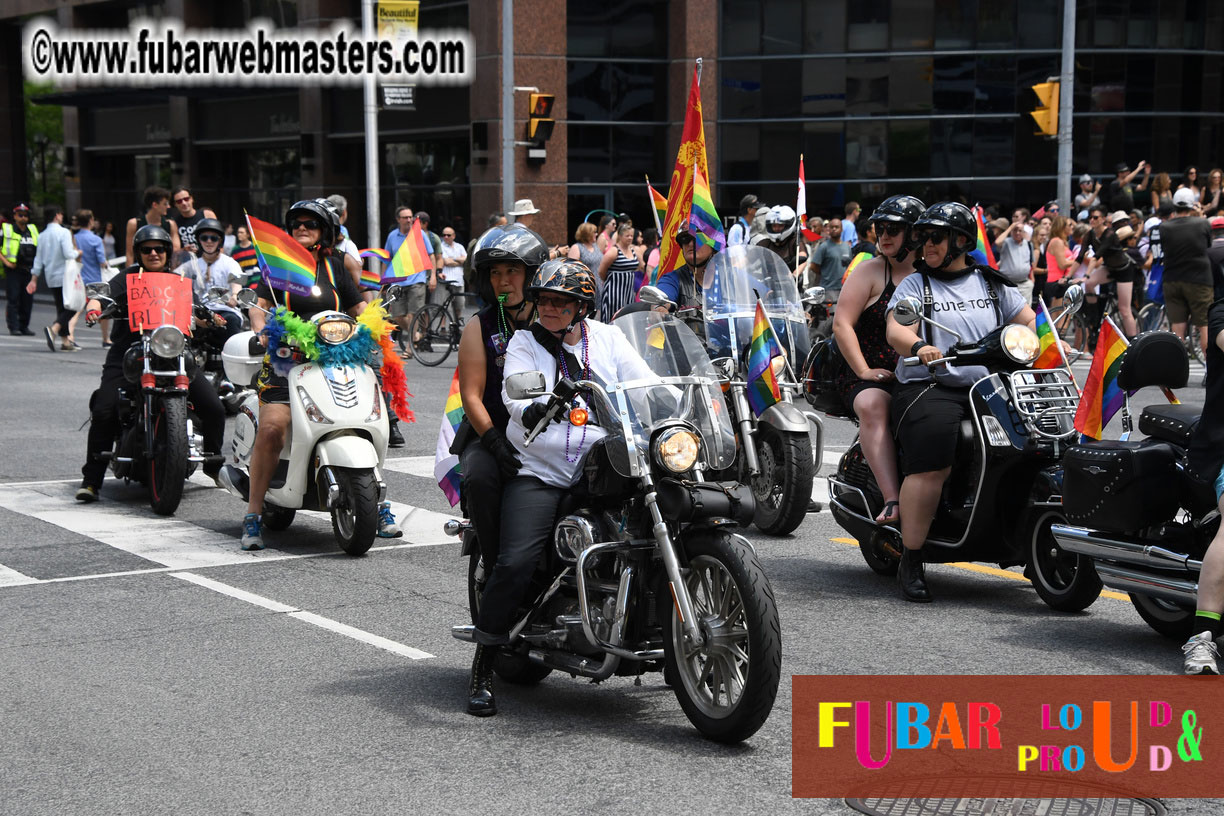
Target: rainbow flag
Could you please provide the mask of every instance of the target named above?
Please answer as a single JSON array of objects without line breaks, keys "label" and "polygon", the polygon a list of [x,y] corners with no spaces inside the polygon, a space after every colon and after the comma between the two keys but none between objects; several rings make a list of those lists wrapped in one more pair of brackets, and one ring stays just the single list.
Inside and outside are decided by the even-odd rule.
[{"label": "rainbow flag", "polygon": [[1086,380],[1074,420],[1074,428],[1087,438],[1100,439],[1104,428],[1115,413],[1123,406],[1126,394],[1116,383],[1123,355],[1127,347],[1127,341],[1107,316],[1102,323],[1089,373]]},{"label": "rainbow flag", "polygon": [[864,250],[855,256],[847,267],[842,278],[843,285],[852,272],[863,262],[870,259],[874,256]]},{"label": "rainbow flag", "polygon": [[725,237],[720,220],[713,203],[710,189],[704,170],[696,164],[693,169],[694,176],[693,193],[689,222],[690,229],[701,243],[712,247],[717,253],[726,247]]},{"label": "rainbow flag", "polygon": [[1039,297],[1039,301],[1035,324],[1036,331],[1040,344],[1040,353],[1031,366],[1035,369],[1050,369],[1060,367],[1069,367],[1063,355],[1060,343],[1047,309],[1043,299]]},{"label": "rainbow flag", "polygon": [[755,415],[759,417],[765,410],[782,399],[779,386],[772,370],[771,364],[773,359],[783,354],[783,350],[777,340],[760,300],[758,299],[756,309],[748,362],[748,380],[746,394],[749,404]]},{"label": "rainbow flag", "polygon": [[409,234],[405,238],[390,264],[390,270],[384,269],[380,283],[402,282],[415,275],[428,272],[433,266],[430,250],[419,222],[414,220]]},{"label": "rainbow flag", "polygon": [[392,257],[390,253],[386,250],[381,248],[367,248],[359,251],[359,256],[364,259],[371,257],[376,257],[385,262],[391,261]]},{"label": "rainbow flag", "polygon": [[439,486],[446,496],[452,507],[458,504],[460,496],[460,462],[458,456],[449,452],[458,428],[465,416],[459,389],[459,374],[456,368],[445,404],[435,452],[434,475]]},{"label": "rainbow flag", "polygon": [[652,187],[647,176],[646,181],[652,203],[655,226],[657,230],[661,233],[662,229],[662,223],[666,217],[667,207],[667,199]]},{"label": "rainbow flag", "polygon": [[317,264],[310,252],[280,228],[249,215],[244,211],[251,238],[256,251],[258,264],[265,279],[271,288],[309,297],[316,288]]},{"label": "rainbow flag", "polygon": [[708,178],[707,160],[697,68],[695,64],[692,77],[681,138],[667,196],[668,207],[663,223],[660,250],[660,263],[651,276],[651,283],[656,283],[660,277],[681,267],[686,263],[675,237],[689,224],[694,192],[695,177],[692,167],[699,166],[703,178]]},{"label": "rainbow flag", "polygon": [[977,228],[977,244],[975,248],[969,251],[969,255],[977,265],[985,265],[997,270],[998,266],[990,243],[987,237],[983,209],[979,206],[975,206],[974,211]]}]

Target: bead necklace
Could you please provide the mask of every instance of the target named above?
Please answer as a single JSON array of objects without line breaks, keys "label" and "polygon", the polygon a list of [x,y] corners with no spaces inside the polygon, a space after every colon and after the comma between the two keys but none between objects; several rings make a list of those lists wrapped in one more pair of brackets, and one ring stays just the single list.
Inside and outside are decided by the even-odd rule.
[{"label": "bead necklace", "polygon": [[[580,323],[582,367],[580,379],[591,379],[591,374],[589,364],[589,347],[586,323]],[[571,422],[566,424],[566,446],[565,451],[566,461],[571,464],[579,461],[586,437],[587,431],[587,424],[583,425],[582,435],[572,459],[570,455],[570,437],[573,426]],[[564,344],[558,348],[558,356],[559,366],[563,377],[571,380],[564,354]],[[577,396],[571,400],[571,408],[577,407]]]}]

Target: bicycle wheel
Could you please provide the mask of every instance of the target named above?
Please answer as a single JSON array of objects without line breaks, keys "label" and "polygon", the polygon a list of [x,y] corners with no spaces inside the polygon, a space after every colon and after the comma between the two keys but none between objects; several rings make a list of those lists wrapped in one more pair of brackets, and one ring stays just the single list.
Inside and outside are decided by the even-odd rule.
[{"label": "bicycle wheel", "polygon": [[1068,344],[1077,355],[1084,353],[1088,349],[1091,332],[1091,325],[1088,318],[1082,312],[1078,312],[1070,318],[1062,321],[1059,333],[1060,338]]},{"label": "bicycle wheel", "polygon": [[1136,318],[1140,331],[1145,332],[1169,329],[1165,310],[1163,306],[1154,302],[1150,302],[1141,308]]},{"label": "bicycle wheel", "polygon": [[1191,361],[1201,363],[1205,362],[1202,349],[1199,343],[1199,335],[1198,328],[1193,322],[1187,321],[1186,334],[1183,340],[1188,355]]},{"label": "bicycle wheel", "polygon": [[441,364],[449,355],[453,347],[450,321],[446,310],[438,304],[428,304],[415,315],[408,334],[415,339],[414,358],[423,365],[431,367]]}]

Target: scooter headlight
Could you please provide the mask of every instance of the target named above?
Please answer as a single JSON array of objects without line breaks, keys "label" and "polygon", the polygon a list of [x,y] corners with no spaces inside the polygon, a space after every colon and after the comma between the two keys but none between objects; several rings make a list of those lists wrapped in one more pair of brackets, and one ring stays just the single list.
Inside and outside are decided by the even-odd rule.
[{"label": "scooter headlight", "polygon": [[354,320],[346,315],[330,318],[320,322],[317,326],[317,333],[320,340],[331,345],[336,345],[346,342],[353,334],[356,329],[356,324]]},{"label": "scooter headlight", "polygon": [[165,358],[177,358],[183,351],[185,347],[185,336],[181,330],[174,326],[164,325],[154,330],[150,336],[150,348],[155,356]]},{"label": "scooter headlight", "polygon": [[665,430],[656,437],[653,444],[653,455],[656,462],[673,473],[683,473],[692,469],[696,463],[699,451],[699,440],[697,434],[690,430],[678,427]]},{"label": "scooter headlight", "polygon": [[307,417],[313,422],[321,424],[334,424],[332,420],[325,415],[317,405],[309,396],[306,391],[302,386],[297,386],[297,392],[302,404]]},{"label": "scooter headlight", "polygon": [[1015,324],[1010,324],[1004,328],[1001,337],[1001,347],[1010,359],[1021,364],[1028,364],[1037,358],[1040,352],[1040,341],[1036,333],[1026,326]]}]

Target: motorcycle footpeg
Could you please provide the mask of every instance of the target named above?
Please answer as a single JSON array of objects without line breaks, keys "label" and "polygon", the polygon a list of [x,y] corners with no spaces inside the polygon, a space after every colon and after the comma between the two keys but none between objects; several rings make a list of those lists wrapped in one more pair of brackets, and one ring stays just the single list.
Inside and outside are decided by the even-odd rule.
[{"label": "motorcycle footpeg", "polygon": [[245,501],[249,500],[250,487],[248,474],[231,465],[224,465],[220,470],[218,476],[222,486],[232,494]]},{"label": "motorcycle footpeg", "polygon": [[470,642],[475,643],[475,633],[476,627],[473,625],[457,625],[452,627],[451,633],[454,638],[461,641]]}]

